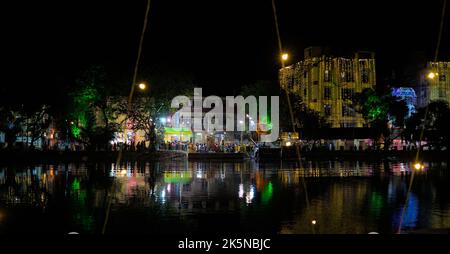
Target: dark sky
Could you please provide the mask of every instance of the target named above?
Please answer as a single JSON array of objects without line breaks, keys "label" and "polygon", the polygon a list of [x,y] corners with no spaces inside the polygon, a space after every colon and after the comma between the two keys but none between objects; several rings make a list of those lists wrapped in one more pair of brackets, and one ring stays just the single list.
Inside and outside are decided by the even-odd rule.
[{"label": "dark sky", "polygon": [[[4,76],[1,87],[19,87],[23,94],[29,93],[33,96],[51,93],[60,94],[84,68],[92,64],[104,64],[112,78],[118,82],[129,82],[136,55],[146,2],[141,0],[125,1],[97,1],[65,0],[61,1],[17,1],[2,8],[2,41],[7,43],[2,48]],[[143,50],[142,71],[151,66],[164,66],[168,69],[193,73],[196,83],[218,93],[228,93],[244,84],[261,79],[276,79],[278,64],[278,52],[271,6],[271,0],[226,0],[194,1],[152,0],[149,23]],[[373,50],[377,55],[377,66],[380,85],[394,69],[398,76],[406,66],[418,63],[415,59],[422,52],[425,59],[432,59],[436,44],[442,1],[278,1],[277,5],[281,35],[285,47],[295,61],[301,59],[304,47],[313,45],[352,49]],[[449,60],[449,24],[447,15],[439,58]]]}]

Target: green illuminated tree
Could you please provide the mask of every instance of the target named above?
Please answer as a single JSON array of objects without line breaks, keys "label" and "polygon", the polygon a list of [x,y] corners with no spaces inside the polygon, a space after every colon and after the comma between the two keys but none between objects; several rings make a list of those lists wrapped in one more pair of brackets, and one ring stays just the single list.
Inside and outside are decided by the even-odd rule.
[{"label": "green illuminated tree", "polygon": [[118,117],[118,103],[111,95],[109,87],[105,83],[105,70],[100,66],[91,66],[76,83],[76,89],[70,93],[71,102],[69,109],[69,120],[71,124],[70,129],[72,137],[84,144],[90,149],[105,149],[109,141],[113,139],[115,132],[119,130],[119,125],[116,121]]},{"label": "green illuminated tree", "polygon": [[363,116],[369,123],[380,122],[386,122],[387,125],[389,108],[389,104],[385,95],[381,95],[372,89],[364,89],[356,98],[359,111]]},{"label": "green illuminated tree", "polygon": [[393,135],[392,127],[396,126],[400,128],[404,127],[405,118],[408,112],[408,109],[405,102],[394,98],[389,92],[383,91],[376,91],[372,89],[366,89],[355,97],[355,103],[357,106],[357,110],[359,111],[369,124],[373,131],[373,138],[377,146],[383,144],[385,151],[389,149],[394,139],[398,138],[400,135]]}]

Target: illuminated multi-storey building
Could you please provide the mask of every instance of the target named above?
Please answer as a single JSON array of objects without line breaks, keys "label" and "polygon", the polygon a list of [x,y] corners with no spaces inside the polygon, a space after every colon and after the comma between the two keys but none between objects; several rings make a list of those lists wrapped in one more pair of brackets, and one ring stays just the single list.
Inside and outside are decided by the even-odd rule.
[{"label": "illuminated multi-storey building", "polygon": [[279,75],[281,88],[300,95],[306,106],[322,114],[332,128],[358,127],[362,127],[366,126],[365,121],[360,113],[356,112],[353,100],[354,95],[360,92],[366,88],[374,88],[376,83],[375,60],[374,53],[370,52],[356,52],[350,57],[344,57],[334,56],[324,53],[324,49],[317,47],[305,48],[304,60],[281,69]]},{"label": "illuminated multi-storey building", "polygon": [[426,69],[420,76],[420,84],[416,91],[418,94],[418,106],[421,107],[427,106],[429,102],[440,100],[450,103],[450,62],[429,62]]}]

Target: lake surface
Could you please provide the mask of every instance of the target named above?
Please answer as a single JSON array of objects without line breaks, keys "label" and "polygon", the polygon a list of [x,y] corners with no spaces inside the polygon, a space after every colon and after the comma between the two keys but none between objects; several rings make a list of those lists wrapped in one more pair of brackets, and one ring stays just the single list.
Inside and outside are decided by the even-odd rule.
[{"label": "lake surface", "polygon": [[402,232],[426,229],[437,229],[450,228],[450,176],[446,162],[425,162],[425,168],[415,172],[413,184],[406,207],[402,216],[413,167],[410,162],[387,162],[377,163],[338,161],[305,161],[300,165],[293,163],[259,163],[251,161],[239,163],[171,161],[156,163],[127,163],[118,167],[113,164],[97,163],[21,166],[0,166],[0,233],[35,232],[54,232],[59,233],[78,232],[83,234],[142,233],[166,234],[196,232],[251,232],[274,233],[349,233],[366,234],[370,232],[396,233],[402,220]]}]

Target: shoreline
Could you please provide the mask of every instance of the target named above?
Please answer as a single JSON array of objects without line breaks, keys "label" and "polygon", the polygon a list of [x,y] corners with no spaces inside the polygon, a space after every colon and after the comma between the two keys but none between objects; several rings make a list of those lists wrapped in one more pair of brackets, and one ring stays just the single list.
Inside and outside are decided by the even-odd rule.
[{"label": "shoreline", "polygon": [[[115,162],[118,155],[118,151],[0,151],[0,164],[25,163],[59,163],[82,162]],[[245,153],[191,153],[189,154],[180,152],[168,151],[143,152],[125,151],[122,155],[122,160],[127,161],[156,162],[160,161],[186,159],[187,155],[189,161],[244,161],[252,159]],[[328,160],[342,160],[355,161],[359,160],[368,161],[401,160],[415,160],[416,151],[309,151],[300,153],[302,160],[315,160],[319,161]],[[294,153],[285,153],[281,155],[278,153],[275,152],[263,154],[256,160],[261,162],[272,161],[296,161],[297,159]],[[424,161],[448,161],[450,157],[450,152],[446,151],[422,151],[419,160]]]},{"label": "shoreline", "polygon": [[[300,152],[300,157],[310,160],[356,160],[372,161],[395,160],[416,160],[417,151],[314,151],[312,152]],[[450,153],[447,151],[421,151],[419,155],[419,161],[427,160],[438,161],[449,161]],[[297,160],[296,156],[291,154],[286,155],[288,156],[281,156],[284,161]]]},{"label": "shoreline", "polygon": [[[116,162],[119,152],[117,151],[18,151],[0,151],[0,164],[11,164],[16,163],[20,164],[25,163],[61,163],[84,162]],[[150,162],[155,161],[161,161],[178,157],[173,154],[162,152],[146,153],[140,152],[126,151],[122,153],[122,161],[146,161]]]}]

